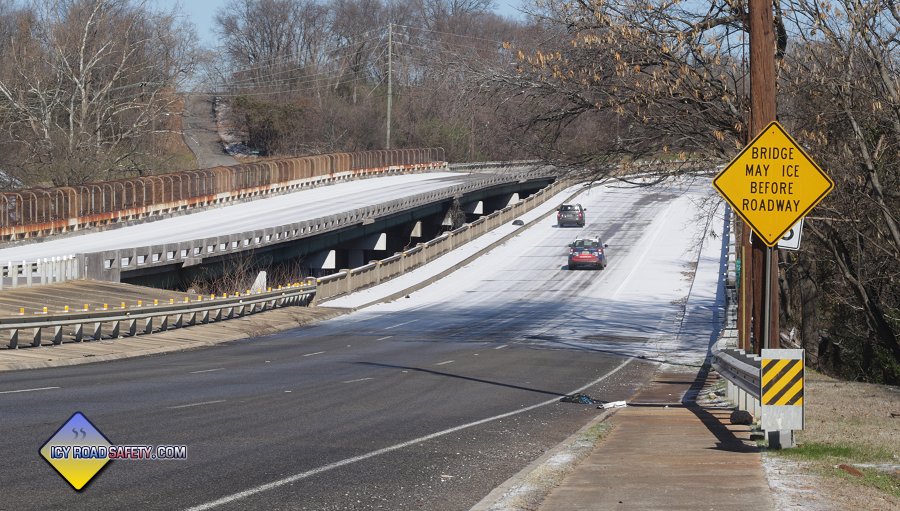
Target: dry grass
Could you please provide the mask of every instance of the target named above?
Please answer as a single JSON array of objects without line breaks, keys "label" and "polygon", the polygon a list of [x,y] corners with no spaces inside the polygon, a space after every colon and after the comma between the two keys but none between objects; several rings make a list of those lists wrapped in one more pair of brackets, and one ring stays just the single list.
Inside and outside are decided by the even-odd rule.
[{"label": "dry grass", "polygon": [[880,452],[889,456],[888,460],[900,465],[900,417],[892,417],[891,412],[900,414],[900,388],[894,387],[836,380],[807,369],[806,376],[806,418],[805,429],[799,435],[800,443],[814,443],[849,447],[855,451],[873,454]]},{"label": "dry grass", "polygon": [[[795,449],[769,452],[786,460],[795,460],[800,474],[820,475],[822,482],[815,491],[825,493],[835,509],[900,509],[900,480],[897,470],[900,465],[900,417],[892,417],[891,413],[900,414],[900,388],[886,386],[836,380],[807,369],[805,399],[806,408],[805,429],[797,435],[799,447]],[[864,476],[854,476],[839,468],[839,464],[848,464],[860,470]],[[873,468],[873,465],[887,466],[888,470]]]}]

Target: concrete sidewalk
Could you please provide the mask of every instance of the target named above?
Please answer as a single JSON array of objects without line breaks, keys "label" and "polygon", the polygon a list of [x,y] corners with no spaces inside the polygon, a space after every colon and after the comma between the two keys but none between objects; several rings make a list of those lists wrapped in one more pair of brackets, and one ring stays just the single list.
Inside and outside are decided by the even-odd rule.
[{"label": "concrete sidewalk", "polygon": [[[718,379],[717,375],[684,371],[670,366],[658,373],[651,383],[606,421],[612,428],[587,455],[571,466],[549,492],[535,498],[523,497],[540,477],[553,471],[553,463],[567,454],[566,444],[574,445],[583,440],[585,428],[499,488],[472,509],[478,510],[503,511],[534,509],[541,511],[616,510],[723,510],[739,509],[774,510],[775,505],[756,444],[750,440],[750,426],[733,426],[729,420],[731,409],[707,397]],[[529,501],[540,501],[539,505],[521,505]],[[596,423],[603,421],[605,416],[597,416]]]}]

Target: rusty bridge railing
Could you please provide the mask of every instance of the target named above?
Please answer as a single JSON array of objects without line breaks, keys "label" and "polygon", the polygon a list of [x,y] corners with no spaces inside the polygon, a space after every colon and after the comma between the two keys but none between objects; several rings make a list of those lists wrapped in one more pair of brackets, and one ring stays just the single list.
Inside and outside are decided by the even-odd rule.
[{"label": "rusty bridge railing", "polygon": [[26,189],[0,193],[0,240],[12,240],[88,228],[115,222],[132,220],[287,190],[305,185],[324,183],[355,176],[442,167],[446,165],[443,148],[425,148],[369,151],[318,155],[148,176],[62,187]]}]

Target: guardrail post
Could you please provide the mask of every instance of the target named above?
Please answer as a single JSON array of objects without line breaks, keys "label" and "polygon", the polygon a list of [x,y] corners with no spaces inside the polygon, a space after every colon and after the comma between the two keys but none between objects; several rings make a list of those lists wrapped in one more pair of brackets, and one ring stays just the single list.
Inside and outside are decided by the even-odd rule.
[{"label": "guardrail post", "polygon": [[209,310],[205,310],[201,312],[201,318],[200,320],[201,324],[208,324],[210,321],[210,315]]},{"label": "guardrail post", "polygon": [[121,322],[117,320],[112,323],[112,327],[111,336],[112,339],[116,339],[120,337]]},{"label": "guardrail post", "polygon": [[52,341],[54,345],[58,345],[62,343],[62,326],[55,326],[54,329],[53,337]]},{"label": "guardrail post", "polygon": [[132,337],[136,335],[137,329],[137,321],[134,319],[130,319],[127,323],[127,335]]},{"label": "guardrail post", "polygon": [[41,328],[36,326],[33,330],[32,346],[35,347],[40,347],[41,345],[42,338],[41,333]]},{"label": "guardrail post", "polygon": [[145,323],[143,330],[144,335],[145,334],[149,334],[153,332],[153,317],[148,317],[150,318],[146,318]]},{"label": "guardrail post", "polygon": [[73,334],[73,338],[74,342],[83,342],[83,324],[79,323],[80,324],[75,325],[75,329]]},{"label": "guardrail post", "polygon": [[184,326],[183,319],[183,314],[180,313],[175,315],[174,327],[177,328],[181,328]]},{"label": "guardrail post", "polygon": [[94,322],[93,329],[91,337],[93,341],[94,340],[98,341],[102,339],[102,322]]},{"label": "guardrail post", "polygon": [[18,344],[19,330],[17,329],[10,330],[8,347],[11,349],[18,349]]}]

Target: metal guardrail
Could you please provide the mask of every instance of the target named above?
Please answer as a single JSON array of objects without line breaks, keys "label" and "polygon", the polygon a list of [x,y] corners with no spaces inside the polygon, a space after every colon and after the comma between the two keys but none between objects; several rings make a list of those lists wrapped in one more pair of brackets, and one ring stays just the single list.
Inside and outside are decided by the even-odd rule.
[{"label": "metal guardrail", "polygon": [[[109,310],[75,311],[67,313],[38,314],[30,317],[12,317],[0,318],[0,331],[7,331],[8,347],[13,349],[18,347],[22,332],[30,332],[28,344],[36,347],[41,345],[45,330],[55,345],[61,344],[66,336],[79,343],[86,337],[97,341],[104,337],[115,338],[122,336],[134,336],[229,319],[279,307],[298,305],[308,305],[315,298],[316,286],[314,282],[293,284],[269,291],[187,302]],[[108,325],[108,332],[104,332],[104,325]]]},{"label": "metal guardrail", "polygon": [[[738,409],[745,410],[757,417],[760,411],[761,358],[737,348],[737,307],[736,243],[734,229],[729,229],[729,246],[726,264],[726,324],[717,342],[712,346],[710,360],[712,367],[728,381],[726,397],[737,405]],[[730,207],[726,204],[726,225],[730,225],[731,213]]]}]

